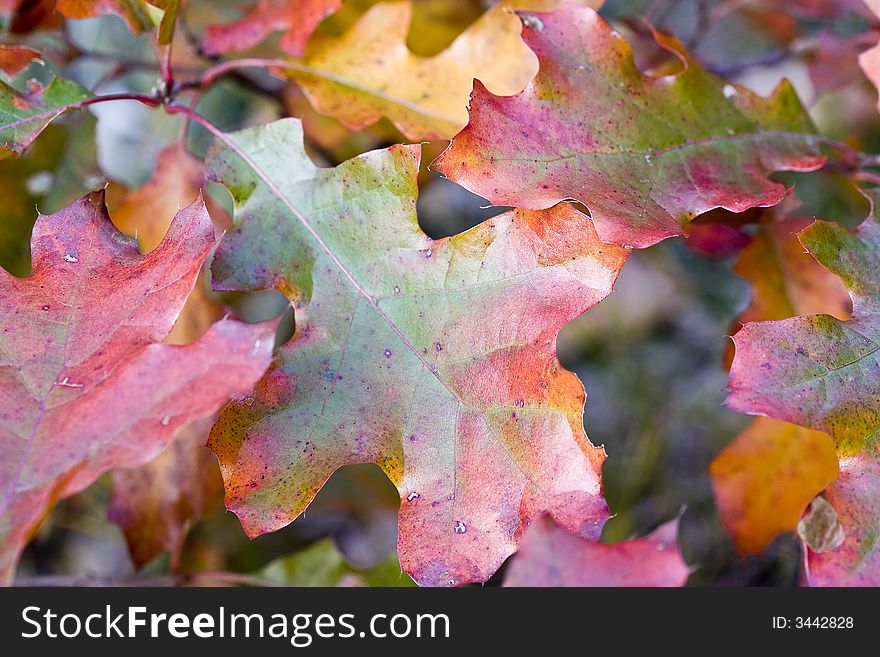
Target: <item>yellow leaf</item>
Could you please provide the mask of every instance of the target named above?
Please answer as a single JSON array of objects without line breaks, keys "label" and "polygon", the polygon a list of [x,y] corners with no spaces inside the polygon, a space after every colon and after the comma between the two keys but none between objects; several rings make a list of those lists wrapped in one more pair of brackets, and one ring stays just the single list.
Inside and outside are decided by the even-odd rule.
[{"label": "yellow leaf", "polygon": [[[432,57],[419,57],[406,46],[413,10],[411,2],[380,3],[371,8],[341,36],[315,35],[309,43],[301,63],[309,70],[288,73],[300,84],[317,111],[337,118],[350,128],[360,129],[385,116],[410,140],[449,139],[468,122],[467,105],[474,77],[495,95],[511,95],[521,92],[539,69],[537,59],[520,37],[522,25],[514,10],[549,11],[562,4],[562,0],[503,0],[490,8],[443,51]],[[595,7],[599,2],[584,0],[580,3]]]}]

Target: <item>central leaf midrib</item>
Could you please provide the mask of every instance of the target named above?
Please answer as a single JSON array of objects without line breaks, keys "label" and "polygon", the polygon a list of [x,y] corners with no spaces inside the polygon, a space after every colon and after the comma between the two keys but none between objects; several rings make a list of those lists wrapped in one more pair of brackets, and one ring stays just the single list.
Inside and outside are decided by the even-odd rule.
[{"label": "central leaf midrib", "polygon": [[331,82],[370,95],[429,118],[440,120],[458,126],[461,122],[457,119],[435,111],[404,98],[386,93],[379,89],[359,83],[346,77],[329,72],[319,68],[310,66],[299,62],[290,61],[285,63],[285,68]]}]

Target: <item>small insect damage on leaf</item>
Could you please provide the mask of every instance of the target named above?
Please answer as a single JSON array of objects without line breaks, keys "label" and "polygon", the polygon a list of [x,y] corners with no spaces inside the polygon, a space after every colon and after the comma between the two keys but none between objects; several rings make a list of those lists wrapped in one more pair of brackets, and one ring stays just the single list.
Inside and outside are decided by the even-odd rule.
[{"label": "small insect damage on leaf", "polygon": [[844,543],[846,536],[835,509],[823,496],[819,494],[811,503],[807,511],[799,523],[797,528],[798,534],[808,547],[814,552],[821,553],[832,551]]}]

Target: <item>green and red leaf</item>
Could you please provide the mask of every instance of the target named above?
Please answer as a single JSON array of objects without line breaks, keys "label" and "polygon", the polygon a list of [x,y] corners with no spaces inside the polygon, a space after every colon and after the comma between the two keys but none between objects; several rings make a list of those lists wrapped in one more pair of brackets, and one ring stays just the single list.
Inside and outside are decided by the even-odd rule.
[{"label": "green and red leaf", "polygon": [[79,106],[92,96],[86,89],[71,81],[55,78],[45,88],[37,84],[33,84],[26,93],[21,93],[0,81],[0,159],[14,154],[20,155],[34,141],[50,122],[66,111]]},{"label": "green and red leaf", "polygon": [[[825,495],[840,516],[846,539],[842,547],[821,554],[810,550],[808,562],[814,583],[837,585],[880,582],[876,552],[876,468],[880,430],[880,386],[877,375],[880,338],[880,226],[875,211],[858,227],[851,231],[836,223],[818,221],[799,233],[802,245],[828,270],[841,278],[853,300],[852,318],[846,321],[825,313],[781,320],[749,323],[735,336],[736,352],[730,372],[728,406],[741,412],[764,415],[826,432],[832,436],[841,459],[840,480],[832,484]],[[877,191],[869,195],[876,209]]]},{"label": "green and red leaf", "polygon": [[296,334],[277,354],[271,368],[249,396],[228,406],[213,429],[209,445],[219,456],[227,491],[227,506],[239,516],[249,536],[275,530],[297,518],[335,469],[349,463],[377,462],[401,493],[399,553],[403,568],[422,584],[454,584],[486,580],[514,549],[526,524],[540,513],[549,511],[566,529],[595,539],[607,515],[599,477],[604,450],[591,446],[582,429],[584,390],[575,376],[561,367],[555,356],[555,337],[564,324],[606,296],[629,252],[600,242],[588,220],[566,203],[546,212],[516,211],[501,215],[451,239],[431,240],[420,229],[415,215],[419,146],[398,146],[365,154],[333,169],[319,169],[304,155],[300,122],[286,120],[225,136],[207,157],[209,174],[231,191],[236,207],[233,228],[220,245],[212,267],[215,290],[283,290],[296,310]]},{"label": "green and red leaf", "polygon": [[762,98],[744,88],[727,84],[703,70],[673,37],[656,34],[657,42],[681,60],[681,72],[654,76],[637,69],[629,44],[591,9],[568,4],[551,14],[523,14],[523,38],[539,58],[540,72],[520,95],[498,98],[476,83],[470,103],[470,123],[431,167],[495,204],[542,210],[569,198],[586,204],[602,241],[642,248],[684,232],[684,226],[701,213],[719,207],[738,212],[757,206],[772,206],[784,198],[787,189],[767,176],[778,170],[809,171],[823,166],[819,138],[791,86],[783,82],[769,98]]}]

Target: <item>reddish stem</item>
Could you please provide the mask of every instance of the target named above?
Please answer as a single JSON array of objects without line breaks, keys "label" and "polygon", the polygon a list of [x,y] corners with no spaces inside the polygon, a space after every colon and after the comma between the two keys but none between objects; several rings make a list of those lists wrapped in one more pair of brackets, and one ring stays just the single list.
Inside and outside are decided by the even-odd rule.
[{"label": "reddish stem", "polygon": [[50,120],[67,111],[81,109],[91,105],[106,102],[127,100],[139,102],[150,107],[158,107],[163,103],[156,97],[130,93],[119,93],[92,97],[77,102],[69,104],[59,108],[52,108],[36,114],[23,117],[3,126],[3,130],[10,130],[22,124],[45,118]]},{"label": "reddish stem", "polygon": [[172,47],[170,43],[162,48],[162,53],[159,59],[159,69],[166,86],[166,90],[171,90],[174,83],[174,79],[171,61],[171,55]]},{"label": "reddish stem", "polygon": [[224,141],[228,141],[225,137],[225,133],[203,116],[191,108],[187,106],[175,103],[168,103],[165,107],[166,112],[171,115],[180,114],[200,125],[217,137]]},{"label": "reddish stem", "polygon": [[66,106],[64,110],[73,109],[81,109],[90,105],[106,102],[127,100],[141,103],[150,107],[157,107],[161,105],[161,101],[157,97],[131,93],[119,93],[117,94],[112,94],[92,97],[76,103]]}]

